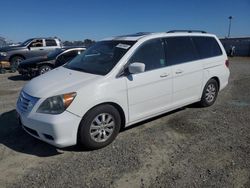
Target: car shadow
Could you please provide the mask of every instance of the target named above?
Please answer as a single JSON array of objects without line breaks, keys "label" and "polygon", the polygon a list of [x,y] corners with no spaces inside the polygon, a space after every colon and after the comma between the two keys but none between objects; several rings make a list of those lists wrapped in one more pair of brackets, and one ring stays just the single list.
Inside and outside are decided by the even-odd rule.
[{"label": "car shadow", "polygon": [[173,114],[186,109],[187,107],[188,106],[184,107],[168,112],[154,117],[153,117],[137,123],[133,124],[132,125],[128,127],[122,128],[120,132],[123,132],[134,128],[140,126],[144,124],[149,123],[160,118]]},{"label": "car shadow", "polygon": [[19,75],[14,75],[16,76],[12,76],[8,77],[9,80],[16,81],[26,81],[31,79],[27,76]]},{"label": "car shadow", "polygon": [[32,137],[21,128],[16,117],[16,112],[15,110],[11,110],[11,111],[3,113],[0,117],[0,144],[2,144],[7,147],[13,150],[18,152],[37,156],[42,157],[47,157],[57,155],[62,153],[58,152],[57,148],[50,145]]},{"label": "car shadow", "polygon": [[144,124],[148,123],[163,117],[179,112],[187,109],[202,108],[198,103],[195,103],[188,105],[177,109],[163,114],[147,119],[138,123],[132,124],[131,126],[123,128],[120,132],[122,132],[132,129],[141,125]]},{"label": "car shadow", "polygon": [[[37,156],[42,157],[47,157],[61,154],[65,151],[74,152],[87,152],[92,151],[79,145],[72,146],[60,149],[59,150],[55,147],[39,140],[31,136],[23,130],[19,124],[17,119],[15,110],[11,110],[11,111],[3,113],[0,117],[0,143],[9,148],[15,151],[23,153]],[[199,107],[195,104],[180,108],[170,112],[165,113],[160,115],[143,121],[132,125],[128,127],[121,129],[121,133],[134,128],[153,121],[160,118],[179,112],[188,108],[195,108]]]}]

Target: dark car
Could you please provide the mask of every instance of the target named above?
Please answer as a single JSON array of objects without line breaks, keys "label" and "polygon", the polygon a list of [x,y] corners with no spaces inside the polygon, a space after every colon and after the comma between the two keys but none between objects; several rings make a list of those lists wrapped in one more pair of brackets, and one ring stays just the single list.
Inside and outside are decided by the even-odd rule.
[{"label": "dark car", "polygon": [[46,56],[43,56],[29,59],[24,61],[19,64],[18,68],[18,72],[23,75],[28,75],[26,76],[32,77],[43,74],[46,72],[50,71],[50,70],[60,66],[71,60],[79,54],[80,54],[87,49],[83,47],[64,47],[66,48],[56,49],[50,53]]},{"label": "dark car", "polygon": [[16,46],[11,46],[0,48],[0,65],[2,61],[3,62],[9,62],[9,64],[12,68],[17,67],[20,62],[26,59],[46,55],[52,51],[58,48],[62,48],[61,41],[57,38],[33,38],[27,40],[21,44]]}]

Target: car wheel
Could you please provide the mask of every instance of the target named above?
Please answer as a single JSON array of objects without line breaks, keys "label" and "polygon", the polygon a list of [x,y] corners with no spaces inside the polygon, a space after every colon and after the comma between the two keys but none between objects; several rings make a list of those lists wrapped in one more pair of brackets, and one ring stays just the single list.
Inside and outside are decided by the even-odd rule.
[{"label": "car wheel", "polygon": [[84,148],[91,149],[98,149],[104,147],[112,142],[120,131],[121,123],[121,118],[119,113],[117,109],[111,105],[106,104],[108,105],[104,105],[98,106],[92,109],[85,115],[80,124],[79,130],[78,133],[78,141]]},{"label": "car wheel", "polygon": [[10,71],[13,73],[17,71],[17,69],[14,65],[14,67],[11,67]]},{"label": "car wheel", "polygon": [[48,65],[44,65],[40,67],[38,73],[40,75],[45,73],[53,69],[52,68],[52,67]]},{"label": "car wheel", "polygon": [[2,68],[0,70],[0,74],[2,74],[6,73],[6,70]]},{"label": "car wheel", "polygon": [[10,59],[11,67],[12,68],[17,68],[20,63],[21,62],[25,59],[24,58],[20,56],[15,56]]},{"label": "car wheel", "polygon": [[203,92],[200,103],[200,106],[205,107],[207,107],[213,105],[216,100],[218,93],[218,84],[216,80],[214,79],[210,79],[205,86]]}]

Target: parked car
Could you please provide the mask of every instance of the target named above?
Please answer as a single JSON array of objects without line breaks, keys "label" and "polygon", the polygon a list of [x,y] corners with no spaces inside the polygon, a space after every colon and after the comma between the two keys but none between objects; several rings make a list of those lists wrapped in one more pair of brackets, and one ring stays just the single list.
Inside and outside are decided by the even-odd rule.
[{"label": "parked car", "polygon": [[215,102],[218,92],[228,85],[229,73],[227,55],[221,43],[215,35],[203,32],[185,31],[172,31],[167,33],[142,33],[111,38],[98,42],[68,63],[45,74],[33,79],[25,85],[20,94],[16,108],[20,122],[25,131],[37,138],[58,147],[65,147],[79,143],[90,149],[97,149],[105,146],[112,142],[122,128],[144,120],[179,108],[197,102],[204,107],[211,106]]},{"label": "parked car", "polygon": [[10,46],[2,48],[0,48],[0,65],[2,61],[3,62],[9,62],[9,65],[13,70],[17,68],[18,64],[23,60],[35,57],[47,55],[50,52],[57,48],[62,48],[61,43],[59,39],[57,38],[33,38],[27,40],[21,44],[17,46]]},{"label": "parked car", "polygon": [[84,47],[66,47],[64,48],[56,49],[48,54],[47,56],[43,56],[29,59],[21,62],[18,67],[18,72],[23,75],[27,75],[31,77],[32,77],[43,74],[57,67],[61,66],[86,50],[86,48]]}]

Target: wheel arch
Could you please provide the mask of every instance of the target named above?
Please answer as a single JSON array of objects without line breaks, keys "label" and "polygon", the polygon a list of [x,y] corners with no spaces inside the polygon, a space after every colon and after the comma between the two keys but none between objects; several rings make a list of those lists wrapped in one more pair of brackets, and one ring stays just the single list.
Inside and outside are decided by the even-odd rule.
[{"label": "wheel arch", "polygon": [[99,104],[98,104],[89,109],[84,115],[81,120],[78,126],[77,135],[77,143],[79,143],[80,135],[80,133],[81,123],[86,116],[88,112],[89,112],[93,109],[99,106],[109,104],[107,105],[111,105],[117,109],[120,115],[121,119],[121,124],[120,131],[125,127],[126,123],[126,118],[123,108],[118,104],[114,102],[104,102]]},{"label": "wheel arch", "polygon": [[52,67],[50,68],[54,68],[54,64],[45,62],[46,63],[40,63],[36,65],[39,67],[39,68],[46,65]]},{"label": "wheel arch", "polygon": [[220,81],[218,77],[217,76],[213,76],[215,77],[210,78],[207,82],[212,79],[213,79],[217,82],[218,86],[218,92],[220,89]]},{"label": "wheel arch", "polygon": [[9,57],[9,62],[11,62],[11,59],[15,57],[22,57],[25,61],[26,57],[24,55],[20,54],[14,54]]},{"label": "wheel arch", "polygon": [[125,127],[126,122],[126,118],[125,113],[122,107],[118,104],[114,102],[105,102],[98,104],[92,107],[86,112],[82,118],[83,120],[84,118],[88,112],[89,112],[93,109],[99,106],[103,105],[107,105],[107,104],[112,106],[116,108],[118,111],[121,118],[121,129]]}]

